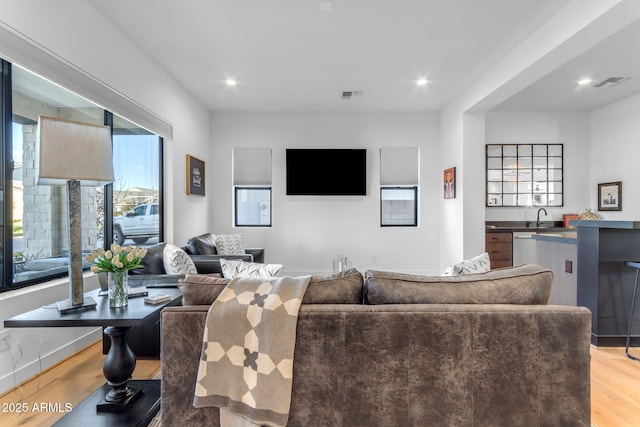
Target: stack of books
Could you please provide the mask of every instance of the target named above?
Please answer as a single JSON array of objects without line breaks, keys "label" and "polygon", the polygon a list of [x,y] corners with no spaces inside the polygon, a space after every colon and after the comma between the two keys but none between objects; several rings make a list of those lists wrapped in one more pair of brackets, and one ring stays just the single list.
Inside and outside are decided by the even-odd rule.
[{"label": "stack of books", "polygon": [[171,300],[171,296],[170,295],[162,294],[157,294],[159,295],[154,295],[146,296],[144,300],[146,302],[144,303],[155,304],[159,304],[170,301]]}]

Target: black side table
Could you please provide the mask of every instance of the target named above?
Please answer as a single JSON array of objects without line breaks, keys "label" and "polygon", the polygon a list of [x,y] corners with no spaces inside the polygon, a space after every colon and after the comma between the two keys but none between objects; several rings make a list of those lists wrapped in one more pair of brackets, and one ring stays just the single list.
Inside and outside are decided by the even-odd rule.
[{"label": "black side table", "polygon": [[[84,294],[94,298],[97,302],[96,309],[60,314],[56,308],[44,307],[6,319],[4,323],[5,328],[30,327],[84,327],[88,326],[105,327],[105,333],[111,337],[111,347],[103,365],[103,371],[108,383],[97,391],[78,407],[65,416],[57,425],[77,426],[85,426],[88,422],[92,425],[109,425],[114,422],[118,425],[140,425],[140,420],[151,419],[159,409],[160,389],[159,380],[137,381],[130,381],[136,364],[136,356],[129,346],[127,339],[127,335],[131,328],[141,326],[149,317],[156,316],[166,306],[180,304],[182,297],[181,291],[177,288],[149,289],[149,295],[164,294],[170,295],[171,301],[155,305],[145,303],[143,298],[131,298],[125,308],[110,308],[107,296],[98,296],[98,290]],[[92,419],[86,419],[87,411],[94,414]]]}]

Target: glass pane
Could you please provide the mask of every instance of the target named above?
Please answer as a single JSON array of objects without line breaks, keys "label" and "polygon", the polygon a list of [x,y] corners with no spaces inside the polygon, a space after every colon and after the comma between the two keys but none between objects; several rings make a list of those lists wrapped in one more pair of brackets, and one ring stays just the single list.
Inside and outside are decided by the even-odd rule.
[{"label": "glass pane", "polygon": [[546,181],[547,179],[547,169],[535,169],[533,172],[533,179],[537,181]]},{"label": "glass pane", "polygon": [[488,170],[487,172],[487,176],[489,181],[502,181],[502,170]]},{"label": "glass pane", "polygon": [[547,191],[547,183],[545,182],[534,182],[533,188],[533,192],[536,193],[546,193]]},{"label": "glass pane", "polygon": [[546,168],[547,168],[547,158],[545,157],[534,157],[533,160],[533,167],[537,169]]},{"label": "glass pane", "polygon": [[487,185],[487,191],[490,193],[498,193],[502,192],[502,184],[499,182],[489,182]]},{"label": "glass pane", "polygon": [[506,193],[516,193],[517,191],[517,182],[505,182],[503,186],[503,192]]},{"label": "glass pane", "polygon": [[550,156],[554,156],[561,157],[563,154],[562,145],[557,144],[553,144],[548,146],[548,155]]},{"label": "glass pane", "polygon": [[518,185],[518,193],[528,193],[532,192],[532,183],[530,182],[519,182]]},{"label": "glass pane", "polygon": [[562,175],[563,177],[562,170],[560,169],[550,169],[548,172],[548,180],[551,181],[562,181]]},{"label": "glass pane", "polygon": [[533,197],[533,205],[536,206],[546,206],[547,204],[547,195],[545,194],[534,194]]},{"label": "glass pane", "polygon": [[501,158],[488,158],[487,161],[487,165],[488,169],[499,169],[502,167],[502,163]]},{"label": "glass pane", "polygon": [[518,171],[518,181],[531,181],[532,179],[532,173],[531,169],[521,169],[519,170]]},{"label": "glass pane", "polygon": [[120,117],[113,115],[113,157],[115,181],[113,185],[113,241],[121,245],[127,245],[132,244],[146,246],[158,243],[160,226],[159,205],[160,173],[159,169],[160,141],[159,137]]},{"label": "glass pane", "polygon": [[504,145],[503,148],[503,154],[505,157],[510,156],[516,157],[517,155],[517,146],[515,145]]},{"label": "glass pane", "polygon": [[518,163],[518,167],[521,169],[530,169],[532,166],[532,160],[529,156],[528,158],[519,158]]},{"label": "glass pane", "polygon": [[562,193],[563,191],[563,187],[562,182],[549,182],[548,184],[549,192],[552,193]]},{"label": "glass pane", "polygon": [[518,146],[518,156],[521,157],[530,157],[532,154],[532,146],[530,145],[522,145]]},{"label": "glass pane", "polygon": [[549,157],[548,162],[548,167],[551,168],[559,169],[562,168],[562,158],[556,157]]},{"label": "glass pane", "polygon": [[517,171],[514,169],[507,169],[503,171],[503,180],[506,181],[516,181],[517,177]]},{"label": "glass pane", "polygon": [[542,156],[546,157],[548,155],[547,150],[547,146],[542,144],[534,144],[533,147],[533,155],[536,156]]},{"label": "glass pane", "polygon": [[517,206],[517,196],[514,194],[504,194],[503,197],[503,205],[506,206]]},{"label": "glass pane", "polygon": [[502,147],[499,145],[488,145],[487,148],[487,155],[490,157],[501,157],[502,155]]},{"label": "glass pane", "polygon": [[386,226],[417,226],[416,207],[417,187],[411,187],[409,188],[381,188],[381,225]]},{"label": "glass pane", "polygon": [[548,197],[548,205],[551,206],[561,206],[563,203],[563,198],[562,194],[557,194],[553,193],[555,194],[549,194]]},{"label": "glass pane", "polygon": [[502,204],[502,195],[500,194],[488,194],[488,199],[487,204],[490,206],[501,206]]},{"label": "glass pane", "polygon": [[[64,275],[68,270],[68,234],[67,191],[65,186],[36,185],[35,161],[37,122],[40,115],[79,121],[92,124],[102,124],[104,113],[101,108],[38,76],[14,65],[12,69],[13,136],[11,157],[14,163],[13,178],[12,220],[13,230],[13,283],[41,280],[56,275]],[[98,230],[102,227],[103,216],[100,211],[100,196],[102,188],[82,187],[81,197],[82,211],[82,250],[94,250],[98,243]]]},{"label": "glass pane", "polygon": [[530,194],[519,194],[518,197],[517,202],[518,206],[531,206],[532,204],[532,195]]},{"label": "glass pane", "polygon": [[236,226],[271,226],[271,188],[266,187],[262,188],[250,188],[236,187],[235,197],[236,207]]},{"label": "glass pane", "polygon": [[505,157],[503,160],[503,168],[517,169],[517,158],[515,157]]}]

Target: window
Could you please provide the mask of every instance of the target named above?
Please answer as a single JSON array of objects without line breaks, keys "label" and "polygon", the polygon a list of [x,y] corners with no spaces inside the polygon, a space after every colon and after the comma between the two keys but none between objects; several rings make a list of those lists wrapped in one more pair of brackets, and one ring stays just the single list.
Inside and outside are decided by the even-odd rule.
[{"label": "window", "polygon": [[532,206],[563,206],[563,144],[486,144],[486,203],[487,207]]},{"label": "window", "polygon": [[[4,228],[0,245],[3,273],[0,280],[0,291],[37,283],[68,274],[68,229],[66,188],[35,184],[35,153],[38,116],[45,116],[75,120],[95,124],[106,124],[112,127],[114,146],[114,170],[116,178],[116,189],[112,192],[112,185],[101,187],[81,187],[83,252],[107,245],[112,241],[112,205],[126,211],[143,203],[152,204],[149,213],[156,218],[153,231],[144,231],[137,241],[159,235],[161,231],[159,216],[161,209],[161,166],[162,142],[160,138],[80,97],[24,69],[2,60],[2,99],[12,101],[0,107],[2,114],[3,143],[1,167],[11,171],[10,176],[3,174],[0,180],[0,190],[4,190],[2,201],[7,204],[0,217],[0,226],[11,223],[11,227]],[[125,199],[131,203],[129,207],[114,203],[113,199]],[[122,187],[128,196],[123,196]]]},{"label": "window", "polygon": [[234,212],[234,227],[271,227],[271,148],[233,148],[233,155]]},{"label": "window", "polygon": [[418,227],[419,150],[416,146],[408,148],[381,148],[380,153],[380,225],[384,227]]},{"label": "window", "polygon": [[417,226],[417,196],[418,186],[411,187],[381,187],[381,226]]},{"label": "window", "polygon": [[267,227],[271,226],[271,187],[247,187],[235,186],[235,225],[246,227]]}]

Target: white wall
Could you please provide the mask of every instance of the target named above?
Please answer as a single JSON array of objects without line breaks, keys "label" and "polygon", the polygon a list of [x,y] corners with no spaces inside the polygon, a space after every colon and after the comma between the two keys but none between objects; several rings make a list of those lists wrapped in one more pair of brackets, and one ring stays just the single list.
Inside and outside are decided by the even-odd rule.
[{"label": "white wall", "polygon": [[597,205],[597,184],[618,181],[622,181],[622,211],[615,211],[597,212],[602,218],[613,220],[632,220],[637,221],[640,217],[640,164],[639,160],[640,148],[640,95],[636,95],[593,111],[591,115],[591,173],[588,182],[589,205],[596,211]]},{"label": "white wall", "polygon": [[[589,199],[590,187],[589,183],[590,157],[590,136],[589,113],[553,112],[491,112],[486,114],[485,136],[486,143],[513,144],[560,143],[564,144],[564,207],[546,207],[547,217],[542,214],[541,220],[562,220],[563,213],[581,213],[587,208],[595,207]],[[535,221],[538,207],[492,207],[484,209],[486,221]]]},{"label": "white wall", "polygon": [[[159,124],[157,128],[150,129],[165,137],[164,193],[165,197],[165,240],[184,244],[187,238],[208,227],[211,196],[203,197],[185,196],[185,155],[188,153],[204,160],[210,160],[210,112],[198,102],[110,22],[102,17],[93,6],[83,0],[68,0],[57,2],[30,0],[4,0],[0,17],[0,57],[25,66],[35,72],[60,84],[65,83],[76,92],[138,124]],[[43,370],[101,337],[101,333],[91,328],[47,328],[43,331],[36,329],[11,329],[13,346],[10,351],[0,352],[0,394],[13,385],[13,369],[15,364],[17,383],[38,372],[41,360]],[[68,297],[67,280],[57,280],[25,289],[0,293],[0,320]],[[21,348],[22,356],[14,362]]]},{"label": "white wall", "polygon": [[[346,254],[353,262],[353,266],[362,271],[369,269],[392,269],[400,271],[427,273],[439,272],[439,203],[442,196],[442,174],[438,160],[438,115],[422,113],[335,113],[229,113],[213,115],[212,129],[215,166],[208,169],[213,181],[211,192],[215,194],[212,210],[213,216],[211,231],[217,233],[244,233],[246,246],[265,247],[266,262],[283,263],[287,274],[319,274],[331,272],[333,255]],[[367,148],[367,197],[326,197],[286,196],[285,191],[285,148]],[[272,147],[273,193],[272,209],[273,217],[271,228],[232,228],[232,177],[231,156],[234,147]],[[379,150],[383,147],[420,147],[420,227],[380,227],[379,182]],[[331,173],[331,165],[323,171],[309,170],[310,174]]]}]

